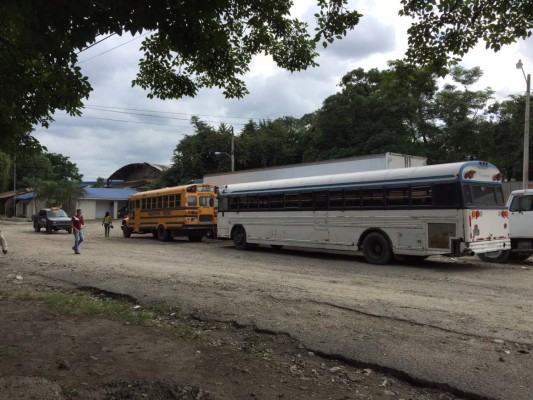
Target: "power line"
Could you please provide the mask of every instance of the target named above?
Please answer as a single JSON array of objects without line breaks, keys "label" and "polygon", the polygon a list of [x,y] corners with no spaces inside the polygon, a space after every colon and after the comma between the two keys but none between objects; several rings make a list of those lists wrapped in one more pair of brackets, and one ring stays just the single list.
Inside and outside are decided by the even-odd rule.
[{"label": "power line", "polygon": [[116,34],[117,33],[113,33],[104,38],[84,48],[77,52],[76,54],[79,54],[84,51],[87,50],[100,43],[107,39],[108,39]]},{"label": "power line", "polygon": [[265,118],[241,117],[227,116],[209,115],[203,114],[187,113],[171,112],[151,110],[141,109],[128,108],[118,107],[107,106],[95,105],[89,105],[84,107],[86,108],[91,107],[95,108],[123,110],[137,111],[144,112],[152,112],[162,114],[184,115],[191,116],[199,116],[215,118],[243,119],[244,120],[252,120],[269,119]]},{"label": "power line", "polygon": [[[101,111],[106,112],[118,113],[123,114],[141,116],[155,118],[186,121],[190,119],[188,118],[181,118],[162,116],[147,114],[139,113],[135,113],[124,111],[108,110],[101,108],[95,108],[91,106],[86,106],[85,109]],[[247,124],[241,123],[228,123],[228,124],[245,126]],[[202,122],[215,123],[220,123],[222,122],[216,121],[204,121]]]},{"label": "power line", "polygon": [[109,52],[127,44],[135,40],[137,40],[153,32],[150,31],[142,35],[136,37],[128,41],[114,47],[96,55],[87,59],[80,61],[77,62],[78,65],[82,63],[93,59]]},{"label": "power line", "polygon": [[[166,126],[176,128],[191,128],[191,126],[187,126],[175,125],[150,122],[137,121],[123,120],[98,117],[83,116],[81,118],[93,119],[110,121],[117,122],[122,122],[140,124],[157,125],[162,126]],[[67,114],[59,114],[57,115],[64,116],[70,116]]]}]

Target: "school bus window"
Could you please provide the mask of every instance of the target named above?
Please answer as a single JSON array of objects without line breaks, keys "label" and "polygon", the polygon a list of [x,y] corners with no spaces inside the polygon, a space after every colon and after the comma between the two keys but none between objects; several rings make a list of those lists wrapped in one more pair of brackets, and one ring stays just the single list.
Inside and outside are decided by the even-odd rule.
[{"label": "school bus window", "polygon": [[[130,203],[130,207],[129,208],[131,209],[136,208],[140,208],[140,199],[139,199],[135,201]],[[134,205],[133,203],[135,203],[135,207]]]},{"label": "school bus window", "polygon": [[175,206],[175,195],[171,195],[169,196],[168,197],[168,207],[170,208],[174,208]]},{"label": "school bus window", "polygon": [[213,207],[214,205],[214,200],[212,197],[208,196],[200,196],[199,199],[199,205],[205,207]]},{"label": "school bus window", "polygon": [[141,209],[145,210],[146,208],[147,210],[147,200],[148,199],[144,198],[142,200],[142,205]]},{"label": "school bus window", "polygon": [[170,197],[168,196],[163,196],[163,200],[162,207],[164,208],[168,208],[169,204],[168,198]]},{"label": "school bus window", "polygon": [[197,206],[197,197],[195,196],[187,196],[187,206],[191,207],[192,206]]},{"label": "school bus window", "polygon": [[297,193],[295,194],[285,194],[285,200],[284,198],[285,204],[285,208],[297,208],[299,205],[299,194]]},{"label": "school bus window", "polygon": [[175,198],[175,207],[177,208],[181,206],[181,197],[180,195],[176,195]]}]

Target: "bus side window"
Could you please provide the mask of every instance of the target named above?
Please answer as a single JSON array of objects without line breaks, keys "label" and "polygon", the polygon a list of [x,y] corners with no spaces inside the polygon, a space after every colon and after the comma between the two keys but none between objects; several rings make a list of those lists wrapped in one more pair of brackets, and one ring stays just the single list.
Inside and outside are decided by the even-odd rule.
[{"label": "bus side window", "polygon": [[269,207],[268,195],[259,195],[258,198],[258,208],[261,209],[268,209]]},{"label": "bus side window", "polygon": [[141,209],[146,210],[147,208],[147,199],[145,198],[142,199],[142,204]]},{"label": "bus side window", "polygon": [[401,187],[397,188],[392,188],[386,189],[386,203],[387,207],[394,206],[405,206],[409,205],[409,189],[406,187]]},{"label": "bus side window", "polygon": [[248,197],[248,208],[253,209],[257,209],[258,207],[258,201],[257,196],[253,195]]},{"label": "bus side window", "polygon": [[162,205],[163,208],[168,208],[169,204],[168,198],[170,197],[168,196],[163,196],[163,200]]},{"label": "bus side window", "polygon": [[411,204],[414,206],[431,206],[431,186],[421,186],[419,187],[411,187]]},{"label": "bus side window", "polygon": [[283,208],[283,195],[279,194],[271,194],[269,198],[270,208],[273,209],[278,209]]},{"label": "bus side window", "polygon": [[314,200],[315,198],[314,204],[314,208],[319,210],[323,210],[327,209],[328,203],[328,193],[326,192],[315,192],[314,195]]},{"label": "bus side window", "polygon": [[[433,206],[453,206],[458,205],[457,196],[456,197],[457,189],[456,184],[437,184],[433,186],[432,194],[433,202]],[[487,195],[493,198],[491,205],[494,201],[494,192],[490,191]]]},{"label": "bus side window", "polygon": [[346,190],[345,193],[345,206],[349,208],[360,207],[361,205],[360,191],[357,189],[353,190]]},{"label": "bus side window", "polygon": [[135,208],[140,209],[138,208],[142,208],[140,206],[140,202],[141,200],[139,199],[135,201],[135,206],[132,201],[132,204],[130,204],[130,209],[133,210]]},{"label": "bus side window", "polygon": [[296,194],[292,193],[290,194],[285,194],[284,203],[285,208],[298,208],[299,204],[299,195],[297,192]]},{"label": "bus side window", "polygon": [[197,206],[197,197],[195,196],[187,196],[187,206],[191,207],[196,206]]},{"label": "bus side window", "polygon": [[239,209],[247,209],[248,207],[248,200],[247,196],[240,196],[238,197],[239,201]]},{"label": "bus side window", "polygon": [[329,207],[332,208],[336,209],[343,208],[344,206],[344,194],[342,190],[338,191],[331,191],[329,194]]},{"label": "bus side window", "polygon": [[231,197],[229,200],[229,209],[232,210],[238,210],[238,198],[236,197]]},{"label": "bus side window", "polygon": [[300,193],[300,208],[308,209],[313,207],[313,200],[312,193],[308,192],[306,193]]},{"label": "bus side window", "polygon": [[384,204],[384,193],[383,189],[379,188],[380,189],[366,189],[362,190],[362,195],[361,195],[363,207],[382,207]]},{"label": "bus side window", "polygon": [[175,195],[170,195],[169,198],[169,202],[168,207],[170,208],[174,208],[175,206]]}]

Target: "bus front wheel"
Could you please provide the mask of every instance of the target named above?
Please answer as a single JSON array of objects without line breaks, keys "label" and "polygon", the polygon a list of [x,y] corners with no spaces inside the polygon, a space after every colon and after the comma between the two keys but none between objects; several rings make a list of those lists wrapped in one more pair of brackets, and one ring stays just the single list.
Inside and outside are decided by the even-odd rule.
[{"label": "bus front wheel", "polygon": [[391,260],[393,255],[387,238],[383,235],[377,232],[372,232],[366,236],[363,242],[363,253],[366,261],[372,264],[377,264],[381,265],[389,263]]},{"label": "bus front wheel", "polygon": [[131,233],[132,233],[131,229],[124,225],[122,228],[123,232],[123,237],[127,238],[131,237]]},{"label": "bus front wheel", "polygon": [[247,248],[246,232],[244,228],[239,226],[240,227],[236,227],[233,236],[233,240],[235,248],[239,250],[246,250]]}]

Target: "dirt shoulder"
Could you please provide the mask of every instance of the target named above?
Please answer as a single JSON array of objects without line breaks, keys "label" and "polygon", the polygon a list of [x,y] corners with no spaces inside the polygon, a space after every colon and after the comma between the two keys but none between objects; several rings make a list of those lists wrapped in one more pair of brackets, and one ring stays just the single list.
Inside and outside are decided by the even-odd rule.
[{"label": "dirt shoulder", "polygon": [[[444,392],[414,387],[399,380],[367,368],[357,368],[337,361],[320,358],[308,351],[295,341],[283,335],[260,334],[249,329],[236,327],[228,324],[199,321],[181,315],[175,309],[158,306],[155,326],[147,327],[109,318],[71,315],[46,304],[46,299],[56,293],[76,298],[81,295],[68,288],[51,285],[37,276],[23,276],[11,274],[0,274],[0,324],[2,335],[0,349],[0,399],[147,399],[351,399],[453,399],[458,398]],[[84,294],[97,302],[115,301],[104,294]],[[134,301],[131,306],[133,312],[149,305],[137,307]],[[170,329],[173,325],[180,325],[180,330]]]}]

